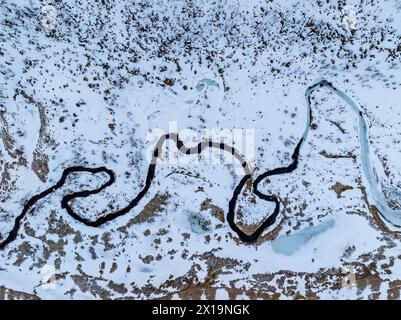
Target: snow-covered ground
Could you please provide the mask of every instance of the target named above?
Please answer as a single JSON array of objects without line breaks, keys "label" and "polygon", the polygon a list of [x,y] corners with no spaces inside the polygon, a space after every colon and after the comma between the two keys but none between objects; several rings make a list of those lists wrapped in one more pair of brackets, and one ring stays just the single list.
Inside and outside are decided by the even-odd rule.
[{"label": "snow-covered ground", "polygon": [[[304,131],[307,118],[305,89],[321,76],[340,87],[360,104],[367,117],[371,157],[378,183],[393,208],[401,208],[401,131],[397,129],[401,121],[401,1],[262,1],[160,0],[156,1],[92,0],[70,1],[0,0],[0,242],[6,238],[27,200],[56,183],[66,166],[108,167],[115,172],[116,182],[99,194],[73,201],[75,211],[92,220],[127,205],[143,187],[148,169],[149,152],[162,134],[174,131],[187,138],[187,145],[196,145],[205,134],[218,141],[226,131],[226,143],[240,149],[251,166],[253,179],[266,170],[289,165],[294,148]],[[201,157],[194,155],[174,157],[175,146],[168,143],[149,192],[131,212],[98,228],[87,227],[66,214],[60,203],[63,196],[74,191],[97,188],[106,179],[104,175],[74,174],[63,188],[38,202],[23,220],[17,238],[0,253],[0,298],[90,299],[125,298],[282,299],[305,298],[399,298],[401,281],[401,233],[388,229],[376,209],[361,165],[357,117],[344,101],[323,87],[312,94],[313,123],[307,139],[301,148],[298,168],[290,174],[269,177],[259,188],[265,193],[280,197],[281,210],[276,223],[267,229],[255,244],[244,244],[231,229],[225,218],[234,189],[244,174],[240,164],[218,150],[205,151]],[[237,221],[250,230],[273,211],[274,206],[257,198],[243,196],[239,201]],[[52,19],[53,9],[55,25],[43,23],[45,18]]]}]

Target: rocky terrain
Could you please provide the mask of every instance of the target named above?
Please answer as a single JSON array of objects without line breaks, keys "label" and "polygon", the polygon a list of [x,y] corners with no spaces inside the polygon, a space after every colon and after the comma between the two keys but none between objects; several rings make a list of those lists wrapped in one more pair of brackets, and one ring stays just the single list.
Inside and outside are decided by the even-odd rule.
[{"label": "rocky terrain", "polygon": [[[0,242],[6,240],[27,200],[57,183],[65,169],[72,166],[107,167],[114,171],[115,183],[97,194],[71,201],[71,206],[85,218],[93,220],[126,206],[144,186],[151,152],[160,135],[175,131],[186,137],[188,145],[195,145],[206,135],[216,141],[226,132],[224,141],[242,152],[254,177],[269,169],[289,165],[293,151],[304,130],[307,117],[305,89],[318,78],[327,79],[358,101],[366,114],[372,163],[377,180],[391,208],[401,209],[401,133],[398,129],[401,122],[401,0],[346,1],[178,0],[162,1],[85,0],[78,1],[0,0]],[[230,227],[226,215],[234,189],[245,173],[240,163],[219,151],[205,151],[203,155],[176,155],[174,145],[167,145],[148,192],[136,207],[127,213],[97,228],[87,226],[68,215],[60,200],[67,194],[100,187],[108,178],[103,174],[77,173],[69,177],[63,187],[37,202],[22,220],[16,239],[0,251],[0,299],[339,299],[399,299],[401,286],[401,233],[388,227],[376,207],[361,165],[357,118],[344,101],[323,87],[312,95],[313,120],[308,138],[301,148],[298,169],[287,175],[269,177],[260,186],[264,193],[276,195],[280,203],[280,215],[254,244],[244,243]],[[235,219],[244,231],[251,232],[273,211],[274,205],[254,197],[248,186],[240,196]],[[239,141],[231,134],[239,129]]]}]

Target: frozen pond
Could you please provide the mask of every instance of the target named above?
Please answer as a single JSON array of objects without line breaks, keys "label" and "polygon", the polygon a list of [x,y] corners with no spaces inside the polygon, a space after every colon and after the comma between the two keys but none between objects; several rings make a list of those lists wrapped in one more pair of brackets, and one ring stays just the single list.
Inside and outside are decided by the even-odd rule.
[{"label": "frozen pond", "polygon": [[288,236],[282,236],[272,243],[272,247],[275,252],[289,256],[296,252],[303,246],[308,243],[311,239],[325,232],[329,229],[333,227],[335,223],[334,219],[330,219],[316,226],[310,227],[305,228],[295,233]]}]

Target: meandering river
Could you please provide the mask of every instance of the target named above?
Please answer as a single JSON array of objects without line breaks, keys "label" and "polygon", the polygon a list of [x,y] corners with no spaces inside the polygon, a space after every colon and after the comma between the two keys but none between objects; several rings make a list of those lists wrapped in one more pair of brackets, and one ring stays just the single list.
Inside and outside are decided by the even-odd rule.
[{"label": "meandering river", "polygon": [[68,176],[75,173],[84,172],[94,174],[103,173],[108,176],[108,180],[96,189],[76,192],[63,196],[61,200],[61,206],[71,217],[89,227],[98,227],[127,213],[135,208],[148,191],[155,176],[156,165],[164,143],[168,140],[174,141],[179,151],[184,154],[199,154],[207,148],[216,148],[231,153],[240,163],[244,170],[244,175],[234,190],[228,205],[227,220],[230,227],[239,237],[243,242],[256,242],[265,229],[274,224],[280,211],[280,203],[277,196],[262,193],[258,187],[268,176],[286,174],[295,170],[298,165],[301,148],[308,136],[312,121],[311,96],[315,90],[325,87],[339,96],[355,113],[358,119],[359,136],[362,168],[365,178],[369,185],[369,191],[381,215],[388,225],[398,228],[401,226],[401,211],[391,209],[381,191],[374,173],[370,156],[367,124],[362,109],[354,99],[325,79],[319,79],[307,88],[305,92],[307,111],[307,117],[305,129],[292,154],[292,160],[289,165],[265,171],[254,179],[252,185],[252,191],[259,199],[275,203],[275,208],[271,215],[267,213],[266,217],[258,226],[252,234],[248,234],[241,230],[235,221],[235,215],[236,203],[248,181],[253,179],[251,169],[241,153],[234,148],[223,143],[210,141],[200,142],[196,147],[187,148],[176,133],[170,133],[160,137],[153,152],[152,159],[146,175],[145,185],[126,207],[102,216],[95,220],[88,219],[75,212],[70,205],[71,201],[77,198],[84,198],[100,192],[115,182],[115,175],[113,171],[105,167],[90,168],[82,166],[75,166],[66,168],[58,182],[53,186],[29,199],[25,204],[21,212],[16,218],[12,229],[4,240],[0,244],[0,250],[5,248],[8,244],[17,238],[22,221],[37,202],[52,193],[63,187]]}]

